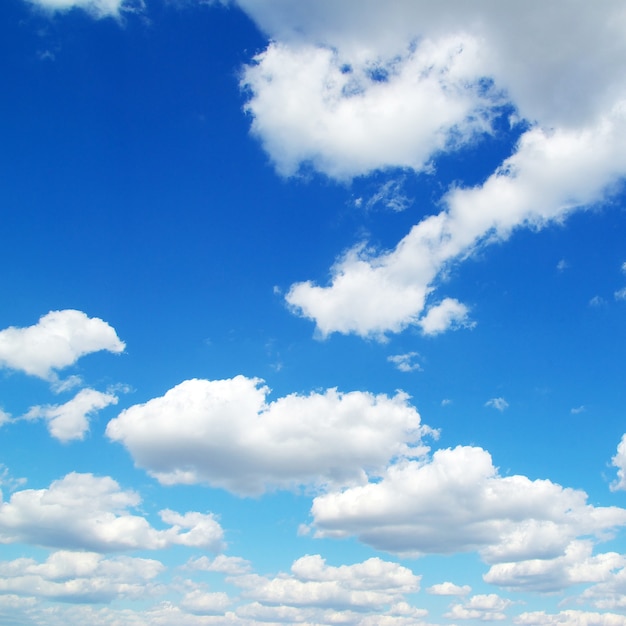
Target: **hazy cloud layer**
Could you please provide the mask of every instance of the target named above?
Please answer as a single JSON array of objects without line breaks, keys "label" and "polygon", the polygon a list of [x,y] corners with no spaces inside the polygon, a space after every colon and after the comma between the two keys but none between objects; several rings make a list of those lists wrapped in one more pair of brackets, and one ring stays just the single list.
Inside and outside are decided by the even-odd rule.
[{"label": "hazy cloud layer", "polygon": [[393,456],[419,456],[424,450],[420,439],[431,430],[421,424],[420,417],[406,394],[399,392],[392,397],[361,392],[341,393],[334,389],[307,395],[292,394],[267,403],[268,388],[259,380],[239,376],[226,380],[188,380],[171,389],[163,396],[125,410],[108,424],[106,431],[109,438],[126,446],[138,466],[145,468],[164,484],[203,482],[244,495],[257,494],[272,488],[291,488],[301,485],[333,485],[364,483],[368,474],[380,474]]}]

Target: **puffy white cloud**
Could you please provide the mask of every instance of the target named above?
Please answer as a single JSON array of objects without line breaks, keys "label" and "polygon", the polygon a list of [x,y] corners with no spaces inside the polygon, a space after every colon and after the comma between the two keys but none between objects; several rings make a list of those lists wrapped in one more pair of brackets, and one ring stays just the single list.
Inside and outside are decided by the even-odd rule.
[{"label": "puffy white cloud", "polygon": [[329,48],[304,44],[297,46],[273,43],[254,59],[256,63],[245,68],[241,84],[252,95],[245,108],[253,116],[252,131],[261,140],[282,175],[293,175],[302,163],[310,163],[318,170],[336,178],[345,179],[373,170],[393,166],[409,167],[415,170],[425,169],[433,152],[442,150],[452,144],[460,144],[489,128],[485,86],[480,81],[479,49],[474,38],[454,33],[434,41],[426,40],[389,60],[375,58],[362,62]]},{"label": "puffy white cloud", "polygon": [[35,406],[31,408],[24,417],[28,419],[42,418],[46,420],[49,432],[55,438],[63,442],[77,439],[82,440],[89,429],[89,419],[99,410],[113,404],[117,404],[118,399],[114,394],[100,392],[88,388],[82,390],[71,400],[61,405]]},{"label": "puffy white cloud", "polygon": [[0,502],[0,543],[11,543],[20,542],[52,547],[91,550],[101,552],[141,549],[160,549],[175,545],[184,545],[218,550],[222,549],[223,531],[213,515],[190,512],[182,515],[168,510],[160,511],[161,520],[170,527],[158,531],[143,517],[128,512],[140,504],[140,497],[134,492],[121,490],[119,484],[110,477],[96,477],[91,474],[70,473],[63,478],[53,482],[48,489],[27,489],[14,492],[9,501]]},{"label": "puffy white cloud", "polygon": [[420,578],[409,569],[396,563],[384,561],[378,558],[371,558],[361,563],[336,567],[328,566],[320,555],[308,555],[295,561],[292,566],[290,575],[282,574],[272,579],[256,575],[249,575],[231,579],[233,583],[243,589],[242,595],[262,603],[300,607],[320,607],[340,609],[377,610],[401,600],[405,594],[416,592],[420,589]]},{"label": "puffy white cloud", "polygon": [[223,614],[224,612],[232,602],[226,593],[222,592],[209,592],[198,589],[196,589],[185,594],[181,601],[181,608],[195,615],[212,615]]},{"label": "puffy white cloud", "polygon": [[578,583],[594,583],[612,578],[615,570],[623,568],[626,563],[626,557],[613,552],[592,556],[593,544],[589,541],[573,541],[566,547],[564,555],[551,559],[535,559],[494,564],[483,578],[486,582],[504,587],[508,589],[546,592],[557,591]]},{"label": "puffy white cloud", "polygon": [[392,397],[361,392],[341,393],[334,389],[307,395],[292,394],[268,403],[266,399],[269,391],[260,380],[239,376],[225,380],[188,380],[171,389],[163,396],[125,410],[108,424],[106,431],[108,437],[125,445],[138,465],[165,484],[204,482],[242,495],[258,494],[269,488],[292,488],[299,485],[330,485],[365,482],[368,474],[380,473],[393,456],[417,456],[422,453],[421,436],[432,431],[420,424],[420,417],[406,394],[399,392]]},{"label": "puffy white cloud", "polygon": [[361,244],[347,252],[332,268],[330,285],[320,286],[308,281],[292,285],[285,299],[295,312],[314,321],[322,337],[334,332],[353,333],[363,336],[380,336],[387,332],[398,332],[412,324],[420,324],[425,332],[441,332],[451,326],[466,324],[467,308],[455,300],[446,298],[441,304],[429,305],[428,300],[442,274],[452,262],[460,262],[478,249],[493,242],[506,240],[514,229],[522,226],[538,228],[552,221],[563,219],[573,210],[602,200],[611,187],[626,171],[626,147],[620,139],[626,132],[626,104],[620,104],[594,123],[580,129],[544,130],[535,126],[521,137],[516,153],[482,184],[472,188],[454,188],[444,198],[445,208],[438,214],[425,217],[390,251],[376,252]]},{"label": "puffy white cloud", "polygon": [[611,458],[612,465],[617,468],[617,479],[610,485],[611,491],[622,490],[626,489],[626,435],[625,433],[617,447],[617,454]]},{"label": "puffy white cloud", "polygon": [[101,18],[109,16],[114,17],[118,17],[124,11],[131,11],[143,6],[142,0],[27,0],[31,3],[47,11],[56,12],[60,12],[67,11],[74,8],[79,8],[85,10],[94,17]]},{"label": "puffy white cloud", "polygon": [[524,476],[500,476],[488,452],[479,447],[460,447],[439,450],[429,459],[400,462],[389,467],[380,481],[318,496],[314,500],[311,511],[318,536],[329,537],[357,536],[363,542],[376,548],[396,553],[448,553],[477,550],[487,563],[554,558],[564,554],[569,544],[579,536],[602,536],[626,523],[626,510],[616,507],[597,507],[587,504],[585,492],[562,487],[547,480],[531,480]]},{"label": "puffy white cloud", "polygon": [[98,318],[89,318],[85,313],[75,310],[52,311],[41,317],[36,325],[22,328],[12,327],[0,331],[0,365],[48,380],[56,380],[56,371],[72,365],[82,356],[104,350],[115,353],[123,352],[125,345],[118,337],[115,331],[109,324]]},{"label": "puffy white cloud", "polygon": [[105,558],[98,554],[89,552],[78,552],[58,551],[49,556],[45,563],[38,563],[34,559],[22,558],[11,561],[0,562],[0,592],[73,602],[109,602],[118,597],[141,599],[150,594],[157,589],[149,582],[166,569],[159,561],[125,556]]},{"label": "puffy white cloud", "polygon": [[485,406],[490,407],[502,412],[508,408],[509,406],[508,402],[504,398],[500,397],[496,397],[488,400],[485,404]]},{"label": "puffy white cloud", "polygon": [[459,595],[468,595],[471,591],[471,587],[467,585],[460,586],[447,581],[442,583],[436,584],[426,589],[427,592],[434,595],[442,595],[446,596],[450,595],[454,596]]},{"label": "puffy white cloud", "polygon": [[474,595],[465,602],[452,605],[450,609],[445,615],[448,619],[468,619],[486,621],[503,620],[507,618],[504,612],[513,602],[503,598],[495,594]]}]

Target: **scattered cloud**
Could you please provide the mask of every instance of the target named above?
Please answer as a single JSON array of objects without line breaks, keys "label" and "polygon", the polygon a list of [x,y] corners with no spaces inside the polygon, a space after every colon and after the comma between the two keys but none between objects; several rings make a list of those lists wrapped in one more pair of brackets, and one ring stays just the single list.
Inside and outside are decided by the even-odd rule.
[{"label": "scattered cloud", "polygon": [[529,612],[523,613],[514,619],[514,624],[521,626],[626,626],[626,616],[612,613],[599,613],[575,610],[566,610],[555,614],[550,614],[543,611]]},{"label": "scattered cloud", "polygon": [[122,442],[138,464],[164,484],[206,483],[242,495],[256,495],[273,488],[292,488],[302,485],[315,486],[365,483],[368,474],[379,474],[393,457],[418,456],[423,453],[422,436],[433,432],[421,423],[419,414],[409,402],[409,396],[401,392],[392,397],[361,392],[342,393],[334,389],[307,395],[292,394],[267,403],[269,390],[260,379],[238,376],[225,380],[188,380],[171,389],[163,396],[126,409],[107,425],[106,434],[112,440]]},{"label": "scattered cloud", "polygon": [[614,292],[614,296],[616,300],[626,300],[626,287],[623,288],[618,290]]},{"label": "scattered cloud", "polygon": [[606,303],[605,299],[600,296],[596,295],[589,301],[589,306],[596,307],[604,306]]},{"label": "scattered cloud", "polygon": [[577,407],[573,407],[570,412],[574,415],[580,414],[586,411],[586,407],[583,405],[581,405]]},{"label": "scattered cloud", "polygon": [[595,507],[587,504],[585,492],[562,487],[548,480],[531,480],[524,476],[500,476],[488,453],[479,447],[460,447],[435,451],[431,459],[406,461],[390,466],[380,481],[315,497],[311,511],[317,536],[338,538],[352,536],[377,549],[400,554],[454,553],[477,550],[487,563],[492,563],[555,558],[564,554],[571,542],[582,536],[604,537],[610,531],[626,524],[626,510],[616,507]]},{"label": "scattered cloud", "polygon": [[63,442],[74,440],[82,440],[89,429],[89,419],[99,410],[113,404],[117,404],[118,400],[117,396],[87,388],[82,390],[71,400],[61,405],[34,406],[25,414],[24,419],[45,419],[51,436]]},{"label": "scattered cloud", "polygon": [[387,358],[387,360],[396,366],[399,371],[408,373],[414,371],[421,371],[423,367],[414,359],[419,358],[419,354],[416,352],[411,352],[403,354],[392,355]]},{"label": "scattered cloud", "polygon": [[168,510],[159,511],[160,521],[170,526],[163,530],[157,530],[143,517],[129,512],[140,504],[140,497],[133,491],[122,491],[118,483],[110,477],[100,477],[72,472],[61,479],[55,481],[46,489],[30,489],[14,492],[9,501],[0,502],[0,543],[27,543],[47,547],[104,552],[146,549],[161,549],[174,545],[183,545],[219,551],[223,544],[223,531],[213,515],[193,512],[181,514]]},{"label": "scattered cloud", "polygon": [[509,404],[504,398],[500,397],[496,397],[487,401],[485,404],[486,407],[490,407],[502,412],[508,408]]},{"label": "scattered cloud", "polygon": [[562,272],[566,269],[570,268],[568,263],[565,259],[561,259],[557,264],[557,271]]},{"label": "scattered cloud", "polygon": [[12,327],[0,331],[0,365],[54,382],[57,382],[57,371],[73,364],[82,356],[104,350],[115,353],[122,353],[126,346],[118,337],[115,331],[109,324],[98,318],[89,318],[85,313],[75,310],[50,311],[42,317],[36,325],[22,328]]}]

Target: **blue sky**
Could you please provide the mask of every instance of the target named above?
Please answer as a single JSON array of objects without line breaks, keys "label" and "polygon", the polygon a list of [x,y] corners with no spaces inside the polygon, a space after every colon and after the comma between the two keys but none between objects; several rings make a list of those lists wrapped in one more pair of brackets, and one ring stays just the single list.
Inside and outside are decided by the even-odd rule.
[{"label": "blue sky", "polygon": [[623,183],[626,172],[626,15],[619,1],[550,3],[290,0],[6,0],[0,8],[1,113],[0,380],[0,622],[9,625],[258,625],[440,626],[496,622],[524,625],[626,626],[626,439],[625,412],[626,218]]}]

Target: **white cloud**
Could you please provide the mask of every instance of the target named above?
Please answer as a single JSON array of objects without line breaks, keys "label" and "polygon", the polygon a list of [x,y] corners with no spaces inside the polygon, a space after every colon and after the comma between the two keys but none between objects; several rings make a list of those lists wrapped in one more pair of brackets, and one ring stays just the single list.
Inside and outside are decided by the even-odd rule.
[{"label": "white cloud", "polygon": [[468,619],[486,621],[502,620],[506,619],[505,610],[514,603],[495,594],[483,594],[473,596],[463,603],[452,605],[450,609],[444,616],[450,619]]},{"label": "white cloud", "polygon": [[509,406],[508,402],[504,398],[500,397],[496,397],[488,400],[485,404],[485,406],[490,407],[502,412],[508,408]]},{"label": "white cloud", "polygon": [[106,431],[108,437],[125,445],[137,463],[164,484],[203,482],[244,495],[257,494],[272,488],[291,488],[301,485],[328,485],[364,483],[368,474],[380,473],[393,456],[417,456],[422,453],[421,436],[432,431],[421,424],[419,415],[406,394],[399,392],[392,397],[361,392],[341,393],[334,389],[307,395],[292,394],[268,403],[266,399],[269,391],[260,380],[239,376],[226,380],[188,380],[171,389],[163,396],[125,410],[108,424]]},{"label": "white cloud", "polygon": [[554,558],[564,554],[572,541],[581,536],[605,537],[606,533],[626,524],[626,510],[616,507],[595,507],[587,504],[585,492],[562,487],[547,480],[531,480],[522,475],[500,476],[488,453],[479,447],[460,447],[435,451],[430,460],[400,462],[389,467],[380,481],[318,496],[314,500],[311,511],[318,537],[355,537],[376,549],[408,554],[449,553],[476,550],[487,563]]},{"label": "white cloud", "polygon": [[225,592],[208,592],[200,589],[196,589],[185,594],[181,601],[181,608],[195,615],[223,615],[224,611],[233,603]]},{"label": "white cloud", "polygon": [[57,377],[56,371],[72,365],[82,356],[104,350],[115,353],[123,352],[125,345],[118,337],[115,331],[109,324],[98,318],[89,318],[85,313],[75,310],[50,311],[42,317],[36,325],[24,328],[12,327],[0,331],[0,365],[12,369],[18,370],[47,380],[56,381]]},{"label": "white cloud", "polygon": [[464,305],[455,299],[447,298],[441,302],[430,307],[427,312],[418,322],[419,325],[425,335],[436,335],[451,328],[466,327],[474,327],[473,323],[468,321],[468,308]]},{"label": "white cloud", "polygon": [[[626,91],[621,70],[626,60],[626,45],[622,32],[626,20],[621,1],[606,1],[599,10],[581,0],[540,5],[521,3],[502,11],[487,0],[471,3],[449,0],[445,2],[356,0],[298,3],[237,0],[274,42],[244,72],[242,82],[250,95],[246,110],[252,115],[252,130],[260,139],[280,173],[290,176],[305,164],[340,180],[391,167],[429,169],[433,156],[482,137],[505,96],[530,127],[521,137],[515,152],[483,184],[473,188],[452,188],[443,198],[444,211],[424,219],[391,251],[377,251],[359,245],[336,261],[328,287],[308,281],[293,284],[285,298],[295,312],[314,321],[322,337],[334,332],[379,336],[417,324],[429,333],[430,299],[447,267],[470,256],[480,246],[506,239],[516,227],[539,227],[588,205],[603,201],[626,172],[626,149],[620,138],[624,135]],[[465,322],[465,312],[458,309],[452,322]],[[450,327],[439,318],[435,333]]]},{"label": "white cloud", "polygon": [[251,563],[241,557],[235,557],[224,555],[218,555],[213,559],[203,556],[196,559],[191,559],[187,562],[186,567],[191,570],[220,572],[231,576],[249,573],[251,569]]},{"label": "white cloud", "polygon": [[[426,217],[405,236],[393,250],[377,252],[360,245],[348,251],[332,268],[330,285],[321,287],[309,281],[293,284],[286,296],[286,301],[296,313],[314,320],[322,337],[334,332],[357,334],[363,336],[380,336],[387,332],[399,332],[410,324],[421,324],[425,332],[446,330],[446,322],[464,323],[466,311],[458,301],[448,298],[434,307],[435,325],[430,326],[429,298],[450,264],[465,259],[478,249],[493,242],[506,240],[515,228],[526,227],[539,228],[552,221],[562,220],[573,210],[601,201],[626,169],[626,146],[618,139],[626,133],[626,106],[619,105],[594,124],[580,129],[545,130],[535,127],[521,137],[517,151],[483,184],[473,188],[454,188],[444,198],[445,208],[439,214]],[[442,313],[454,313],[448,321]]]},{"label": "white cloud", "polygon": [[388,361],[394,364],[399,371],[407,373],[414,371],[421,371],[421,366],[415,359],[420,356],[417,352],[410,352],[404,354],[392,355],[387,358]]},{"label": "white cloud", "polygon": [[372,170],[393,166],[409,167],[415,170],[425,169],[433,152],[442,150],[451,144],[460,144],[489,128],[483,85],[479,82],[478,45],[473,37],[451,33],[434,41],[426,39],[413,49],[407,48],[388,61],[379,58],[360,60],[327,47],[273,43],[244,70],[242,85],[251,96],[245,108],[253,116],[252,132],[259,137],[280,173],[288,176],[297,172],[301,164],[310,163],[319,171],[339,179],[346,179]]},{"label": "white cloud", "polygon": [[613,552],[592,556],[593,543],[589,541],[572,541],[567,547],[563,555],[552,559],[533,559],[516,562],[495,563],[484,577],[485,582],[518,591],[535,591],[546,592],[559,591],[574,584],[599,582],[609,579],[615,570],[623,568],[626,564],[626,557]]},{"label": "white cloud", "polygon": [[9,593],[70,602],[108,602],[119,597],[137,599],[142,599],[156,589],[149,582],[166,568],[157,560],[120,556],[106,559],[97,553],[58,551],[49,556],[45,563],[38,563],[34,559],[22,558],[11,561],[0,562],[0,593]]},{"label": "white cloud", "polygon": [[531,612],[523,613],[514,619],[514,623],[521,626],[626,626],[626,616],[613,613],[600,613],[572,610],[566,610],[556,614],[549,614],[544,611]]},{"label": "white cloud", "polygon": [[113,404],[117,404],[118,399],[114,394],[100,392],[88,388],[82,390],[71,400],[61,405],[35,406],[30,409],[24,417],[26,419],[35,419],[42,418],[46,420],[49,432],[55,438],[63,442],[74,440],[82,440],[89,429],[89,419],[99,410]]},{"label": "white cloud", "polygon": [[[381,206],[394,212],[401,212],[405,210],[412,204],[412,200],[407,197],[402,191],[402,187],[405,181],[404,176],[403,178],[390,180],[381,185],[376,193],[369,198],[365,205],[365,210],[371,210],[378,206]],[[355,202],[355,206],[359,207],[362,203],[362,199],[358,198]]]},{"label": "white cloud", "polygon": [[0,543],[14,543],[19,542],[51,547],[88,550],[103,552],[138,549],[160,549],[175,545],[184,545],[218,550],[222,548],[223,531],[213,515],[190,512],[182,515],[165,509],[159,513],[161,520],[170,527],[158,531],[143,517],[128,512],[140,505],[140,497],[134,492],[121,490],[117,482],[109,477],[96,477],[91,474],[70,473],[63,478],[53,482],[48,489],[28,489],[14,492],[9,501],[0,502]]},{"label": "white cloud", "polygon": [[79,8],[85,10],[95,18],[112,17],[119,17],[123,11],[133,11],[143,6],[142,0],[27,0],[31,3],[46,11],[57,12],[67,11],[74,8]]},{"label": "white cloud", "polygon": [[426,589],[427,592],[433,595],[454,596],[460,596],[469,594],[471,591],[471,587],[467,585],[460,586],[447,581],[442,583],[436,584]]},{"label": "white cloud", "polygon": [[625,433],[617,447],[617,454],[611,458],[612,465],[617,468],[617,479],[612,483],[610,487],[612,491],[621,490],[626,490],[626,435]]},{"label": "white cloud", "polygon": [[614,296],[616,300],[626,300],[626,287],[623,288],[614,292]]},{"label": "white cloud", "polygon": [[295,561],[292,566],[290,575],[282,574],[272,579],[252,574],[232,579],[231,582],[243,589],[242,596],[264,603],[285,605],[295,607],[303,606],[342,609],[350,608],[358,610],[371,609],[380,609],[402,599],[405,594],[420,591],[420,577],[404,566],[377,558],[371,558],[361,563],[336,567],[327,565],[324,559],[318,555],[308,555]]}]

